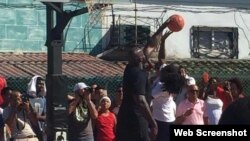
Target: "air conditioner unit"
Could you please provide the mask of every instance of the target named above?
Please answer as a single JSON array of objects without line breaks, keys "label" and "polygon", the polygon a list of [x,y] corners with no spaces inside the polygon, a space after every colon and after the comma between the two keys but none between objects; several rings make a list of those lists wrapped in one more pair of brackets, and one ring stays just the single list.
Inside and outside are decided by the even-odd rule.
[{"label": "air conditioner unit", "polygon": [[58,2],[62,3],[73,2],[85,2],[85,0],[36,0],[34,1],[47,2]]}]

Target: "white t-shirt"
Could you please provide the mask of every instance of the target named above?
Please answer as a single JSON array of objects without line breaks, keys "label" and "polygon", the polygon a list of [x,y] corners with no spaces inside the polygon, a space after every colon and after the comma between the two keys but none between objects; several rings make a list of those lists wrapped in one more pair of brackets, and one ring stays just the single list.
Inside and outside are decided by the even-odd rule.
[{"label": "white t-shirt", "polygon": [[154,98],[152,101],[152,106],[153,110],[152,114],[154,118],[155,119],[159,121],[166,122],[174,122],[175,120],[176,109],[176,105],[173,99],[172,95],[170,95],[168,91],[162,91],[162,86],[163,84],[159,81],[159,77],[154,83],[156,84],[152,86],[152,91],[151,93]]},{"label": "white t-shirt", "polygon": [[221,99],[217,98],[215,98],[208,96],[205,102],[207,110],[208,118],[208,124],[213,125],[217,125],[221,116],[222,112],[223,102],[222,103]]}]

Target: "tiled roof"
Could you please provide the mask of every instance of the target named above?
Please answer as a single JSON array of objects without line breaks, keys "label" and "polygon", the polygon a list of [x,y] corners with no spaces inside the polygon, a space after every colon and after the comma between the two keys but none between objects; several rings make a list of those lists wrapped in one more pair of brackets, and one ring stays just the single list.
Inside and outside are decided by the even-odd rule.
[{"label": "tiled roof", "polygon": [[[221,76],[230,77],[234,75],[240,76],[243,75],[250,74],[250,59],[205,59],[193,58],[177,59],[167,58],[166,61],[168,63],[175,63],[183,66],[188,70],[189,74],[200,76],[202,74],[206,71],[210,74],[216,76]],[[114,60],[125,61],[128,59],[127,54],[128,49],[127,48],[123,49],[119,48],[116,48],[112,50],[100,55],[101,58],[107,60]],[[158,53],[154,53],[153,56],[155,58],[152,58],[154,61],[157,57]]]},{"label": "tiled roof", "polygon": [[[62,53],[63,64],[62,69],[64,75],[71,77],[84,77],[84,78],[96,76],[111,76],[122,75],[124,68],[124,64],[111,62],[99,59],[95,57],[82,53]],[[11,53],[0,53],[0,75],[7,77],[5,78],[16,77],[31,77],[35,75],[39,75],[46,76],[47,72],[47,53],[23,53],[19,54]]]}]

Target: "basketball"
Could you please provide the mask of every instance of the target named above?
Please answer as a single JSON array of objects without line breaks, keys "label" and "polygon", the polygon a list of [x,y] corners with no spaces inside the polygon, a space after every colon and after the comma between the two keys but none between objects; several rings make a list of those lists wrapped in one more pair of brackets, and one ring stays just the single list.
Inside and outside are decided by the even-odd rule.
[{"label": "basketball", "polygon": [[178,31],[182,30],[182,27],[183,29],[185,22],[184,24],[184,20],[182,16],[175,14],[169,17],[169,19],[168,28],[170,28],[168,29],[174,32],[178,32]]}]

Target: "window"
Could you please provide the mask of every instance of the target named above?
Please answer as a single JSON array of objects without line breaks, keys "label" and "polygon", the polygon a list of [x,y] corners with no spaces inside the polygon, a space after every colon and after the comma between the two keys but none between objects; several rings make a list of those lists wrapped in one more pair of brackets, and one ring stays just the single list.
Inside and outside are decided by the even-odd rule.
[{"label": "window", "polygon": [[191,29],[191,56],[195,58],[205,58],[224,59],[238,59],[238,30],[237,28],[223,27],[205,27],[193,26]]},{"label": "window", "polygon": [[136,39],[138,45],[142,45],[144,46],[148,41],[150,37],[150,26],[138,25],[137,26],[137,40],[135,36],[135,25],[124,25],[124,38],[123,38],[125,42],[126,47],[127,46],[131,46],[131,47],[135,44]]}]

